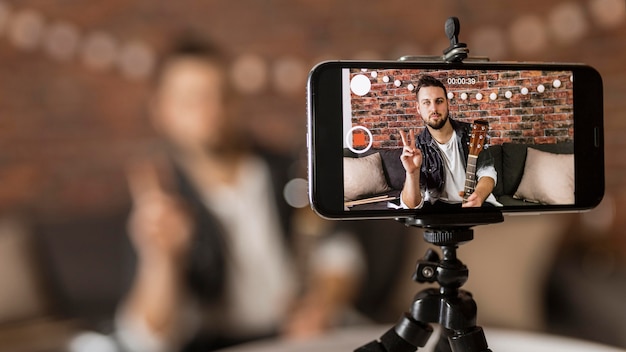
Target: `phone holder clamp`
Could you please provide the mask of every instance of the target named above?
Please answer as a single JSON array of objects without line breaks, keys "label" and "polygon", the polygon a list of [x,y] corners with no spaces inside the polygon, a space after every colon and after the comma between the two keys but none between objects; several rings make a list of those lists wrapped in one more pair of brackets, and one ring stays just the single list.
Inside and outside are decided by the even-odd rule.
[{"label": "phone holder clamp", "polygon": [[445,23],[445,32],[450,42],[450,46],[444,50],[442,56],[403,56],[398,59],[400,61],[442,61],[451,63],[455,62],[472,61],[489,61],[489,58],[485,57],[469,57],[469,49],[466,43],[459,42],[458,36],[460,31],[460,20],[456,17],[449,17]]}]

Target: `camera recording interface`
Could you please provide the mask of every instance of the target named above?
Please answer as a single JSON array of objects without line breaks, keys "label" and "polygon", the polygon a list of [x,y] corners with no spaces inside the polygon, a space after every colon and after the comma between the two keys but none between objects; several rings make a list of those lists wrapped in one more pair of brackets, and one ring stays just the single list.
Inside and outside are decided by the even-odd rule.
[{"label": "camera recording interface", "polygon": [[[534,212],[588,209],[598,204],[604,192],[602,125],[602,82],[596,70],[583,65],[486,63],[355,62],[328,62],[317,66],[311,73],[309,81],[309,123],[311,200],[314,208],[324,216],[344,218],[363,217],[401,217],[424,213],[469,213],[482,211],[461,206],[484,176],[493,177],[494,184],[490,195],[479,208],[495,207],[506,212]],[[428,127],[421,113],[417,93],[422,78],[427,76],[441,82],[445,108],[440,117],[454,121],[455,132],[462,141],[463,171],[447,177],[464,178],[457,192],[433,184],[441,181],[431,174],[438,170],[433,158],[446,158],[440,150],[424,148],[424,141],[431,141],[424,134]],[[419,149],[422,155],[420,194],[424,202],[418,206],[407,206],[403,200],[407,171],[401,159],[405,145]]]}]

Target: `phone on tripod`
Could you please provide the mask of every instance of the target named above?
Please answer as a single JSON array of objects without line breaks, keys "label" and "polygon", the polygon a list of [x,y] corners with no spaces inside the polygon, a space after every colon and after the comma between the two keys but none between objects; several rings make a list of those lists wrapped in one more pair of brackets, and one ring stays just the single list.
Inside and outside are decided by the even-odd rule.
[{"label": "phone on tripod", "polygon": [[[334,61],[321,63],[312,69],[308,82],[308,108],[309,189],[311,205],[323,217],[339,219],[378,218],[406,218],[434,214],[473,214],[490,211],[538,213],[556,211],[578,211],[592,208],[600,202],[604,193],[603,104],[602,80],[596,69],[580,64],[475,62]],[[436,139],[441,131],[435,128],[442,120],[452,125],[457,143],[451,143],[461,150],[454,154],[445,151],[447,141]],[[440,82],[443,89],[436,89],[436,97],[421,97],[427,90],[422,88],[426,75]],[[481,193],[480,206],[462,206],[473,192]],[[439,112],[432,112],[421,104],[441,104]],[[415,181],[415,166],[418,170],[419,182]],[[462,160],[449,161],[457,154]]]}]

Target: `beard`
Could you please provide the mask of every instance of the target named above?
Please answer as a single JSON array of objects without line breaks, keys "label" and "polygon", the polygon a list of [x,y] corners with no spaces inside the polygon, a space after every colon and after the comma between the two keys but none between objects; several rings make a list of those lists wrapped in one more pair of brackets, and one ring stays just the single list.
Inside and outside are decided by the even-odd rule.
[{"label": "beard", "polygon": [[214,158],[226,159],[231,158],[235,155],[238,155],[244,153],[250,149],[250,141],[252,138],[248,136],[243,132],[235,128],[226,128],[221,130],[219,134],[214,135],[203,142],[203,149],[206,154]]},{"label": "beard", "polygon": [[444,127],[448,120],[449,116],[449,112],[447,112],[445,116],[437,121],[434,121],[429,118],[429,119],[426,123],[427,125],[433,129],[438,130]]}]

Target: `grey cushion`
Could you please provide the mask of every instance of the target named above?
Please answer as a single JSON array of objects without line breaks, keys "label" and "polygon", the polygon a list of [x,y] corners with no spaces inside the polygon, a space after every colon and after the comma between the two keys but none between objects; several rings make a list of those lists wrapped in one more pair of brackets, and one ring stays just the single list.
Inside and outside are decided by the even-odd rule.
[{"label": "grey cushion", "polygon": [[402,149],[385,149],[380,151],[383,165],[383,169],[388,183],[391,188],[399,190],[403,188],[405,180],[406,174],[400,158],[401,152],[402,154]]}]

